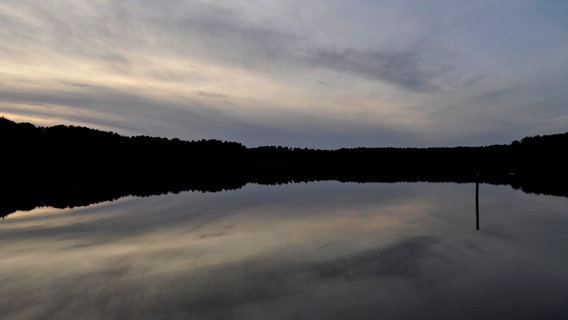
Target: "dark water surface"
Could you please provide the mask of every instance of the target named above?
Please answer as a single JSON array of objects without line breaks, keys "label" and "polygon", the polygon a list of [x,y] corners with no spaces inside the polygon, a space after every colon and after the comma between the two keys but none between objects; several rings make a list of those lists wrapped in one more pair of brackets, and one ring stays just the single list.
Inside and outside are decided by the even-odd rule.
[{"label": "dark water surface", "polygon": [[503,186],[480,185],[480,230],[476,230],[475,185],[418,183],[396,184],[343,184],[336,181],[276,186],[249,185],[239,190],[216,193],[185,193],[145,198],[132,197],[82,208],[64,210],[45,208],[15,213],[0,221],[0,307],[2,319],[568,319],[568,198],[532,195]]}]

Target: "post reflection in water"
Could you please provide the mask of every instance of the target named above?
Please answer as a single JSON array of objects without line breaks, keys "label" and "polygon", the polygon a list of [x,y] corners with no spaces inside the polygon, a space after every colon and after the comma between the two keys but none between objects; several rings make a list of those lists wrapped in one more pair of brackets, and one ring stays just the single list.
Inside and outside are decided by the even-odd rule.
[{"label": "post reflection in water", "polygon": [[126,198],[89,207],[64,210],[41,208],[25,213],[17,212],[0,222],[0,240],[3,245],[0,261],[0,307],[3,319],[59,319],[78,318],[101,319],[432,319],[560,319],[568,316],[568,307],[565,303],[568,275],[564,268],[568,264],[566,198],[525,194],[506,187],[484,185],[484,207],[494,213],[484,219],[484,229],[479,231],[479,186],[476,182],[476,232],[471,227],[471,204],[471,184],[344,184],[335,182],[275,186],[249,185],[240,190],[216,193],[185,193],[144,198]]},{"label": "post reflection in water", "polygon": [[476,230],[480,230],[480,224],[479,205],[479,183],[480,182],[476,181],[475,193],[476,209]]}]

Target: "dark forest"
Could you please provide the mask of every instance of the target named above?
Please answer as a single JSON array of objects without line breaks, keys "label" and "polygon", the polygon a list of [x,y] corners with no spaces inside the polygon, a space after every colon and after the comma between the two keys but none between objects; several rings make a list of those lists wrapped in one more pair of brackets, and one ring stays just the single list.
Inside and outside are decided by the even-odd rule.
[{"label": "dark forest", "polygon": [[504,184],[527,192],[563,196],[568,196],[568,188],[565,183],[568,175],[566,150],[568,146],[568,133],[523,138],[510,144],[473,147],[429,148],[356,148],[329,150],[268,146],[249,148],[240,143],[215,140],[188,141],[146,136],[125,136],[115,133],[82,127],[61,125],[50,127],[41,127],[28,123],[17,123],[0,117],[0,138],[2,178],[0,189],[0,217],[18,210],[29,210],[39,206],[68,207],[81,206],[131,195],[141,196],[186,191],[217,191],[240,188],[248,183],[269,184],[331,180],[346,182],[444,182]]}]

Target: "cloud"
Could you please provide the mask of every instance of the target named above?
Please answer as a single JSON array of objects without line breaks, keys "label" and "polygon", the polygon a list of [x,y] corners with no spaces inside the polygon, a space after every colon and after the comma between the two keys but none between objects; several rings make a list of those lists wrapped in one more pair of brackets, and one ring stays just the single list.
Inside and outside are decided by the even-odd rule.
[{"label": "cloud", "polygon": [[[4,63],[0,75],[4,96],[0,97],[0,111],[24,119],[36,105],[34,122],[47,117],[65,122],[99,118],[99,125],[108,128],[126,126],[122,131],[171,136],[246,139],[249,144],[270,144],[269,137],[279,144],[309,146],[330,146],[341,140],[354,146],[374,141],[408,145],[454,145],[463,141],[493,142],[502,134],[517,138],[523,133],[562,132],[565,101],[565,40],[565,24],[554,15],[549,19],[533,14],[540,5],[523,3],[510,12],[511,2],[472,4],[464,2],[419,3],[414,6],[389,1],[380,3],[332,1],[328,3],[289,1],[216,2],[193,0],[169,0],[156,2],[139,0],[82,2],[61,0],[50,3],[23,0],[0,3],[0,57]],[[538,112],[524,105],[530,102],[546,112]],[[552,5],[546,5],[542,14],[551,14]],[[496,92],[507,88],[523,88],[507,92]],[[505,21],[501,17],[506,13],[514,17]],[[180,119],[190,121],[184,127]]]},{"label": "cloud", "polygon": [[[366,119],[360,123],[352,110],[341,111],[334,97],[346,94],[345,83],[357,77],[379,85],[386,83],[404,91],[423,92],[437,89],[433,82],[436,75],[422,70],[423,63],[420,52],[385,53],[375,50],[341,49],[316,41],[300,27],[291,29],[285,22],[291,17],[278,17],[269,25],[262,17],[227,4],[212,4],[199,1],[168,1],[157,3],[141,1],[79,3],[63,1],[54,6],[26,2],[3,8],[18,15],[6,14],[8,24],[16,31],[0,47],[16,51],[11,56],[15,62],[6,69],[9,82],[4,91],[0,108],[9,115],[24,114],[36,121],[49,117],[52,121],[44,120],[40,124],[51,124],[59,118],[60,122],[90,125],[122,132],[189,138],[220,138],[228,140],[241,140],[249,144],[277,144],[307,146],[340,146],[358,140],[354,132],[375,131],[368,136],[370,141],[385,141],[385,137],[404,136],[400,129],[390,131],[395,125],[373,129]],[[322,72],[336,74],[332,80],[334,90],[323,93],[311,92],[310,85],[329,83],[327,78],[321,78]],[[309,86],[299,86],[295,83],[301,78],[312,79]],[[346,101],[351,105],[369,97]],[[36,84],[22,85],[21,80],[30,80]],[[333,133],[333,127],[346,129],[339,133]],[[381,122],[393,121],[387,116]],[[70,10],[58,10],[67,6]]]},{"label": "cloud", "polygon": [[406,90],[421,92],[430,92],[440,90],[431,80],[437,75],[435,73],[426,71],[422,64],[420,55],[416,52],[390,53],[360,51],[353,49],[331,51],[323,50],[316,52],[309,59],[311,65],[320,66],[334,70],[364,77],[376,81],[389,83]]},{"label": "cloud", "polygon": [[[331,47],[327,44],[315,42],[306,34],[299,35],[296,30],[288,28],[280,28],[246,18],[242,13],[232,8],[200,3],[192,3],[192,10],[186,10],[183,6],[176,9],[171,4],[157,7],[145,2],[132,13],[138,19],[145,14],[151,16],[141,18],[149,25],[153,26],[151,37],[164,44],[178,54],[208,59],[215,59],[219,62],[260,71],[274,71],[281,68],[290,68],[298,72],[302,70],[323,68],[397,86],[399,89],[421,92],[436,91],[437,87],[431,80],[440,74],[428,69],[425,65],[434,61],[425,61],[420,52],[416,51],[390,52],[386,51]],[[118,5],[125,8],[130,4]],[[151,8],[157,13],[151,13]]]},{"label": "cloud", "polygon": [[214,92],[206,91],[197,91],[197,94],[200,96],[210,98],[225,98],[229,96],[226,94]]}]

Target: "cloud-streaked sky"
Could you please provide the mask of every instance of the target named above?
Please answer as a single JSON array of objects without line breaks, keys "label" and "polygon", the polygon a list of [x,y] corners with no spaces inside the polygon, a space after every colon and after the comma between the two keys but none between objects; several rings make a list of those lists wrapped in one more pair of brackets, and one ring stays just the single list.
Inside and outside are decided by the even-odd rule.
[{"label": "cloud-streaked sky", "polygon": [[428,1],[248,0],[215,1],[193,0],[89,0],[0,0],[0,114],[10,119],[44,125],[63,123],[93,127],[135,135],[141,134],[192,139],[211,138],[238,141],[248,145],[280,145],[327,148],[359,146],[441,146],[504,143],[529,135],[565,132],[568,128],[568,2],[529,0]]}]

